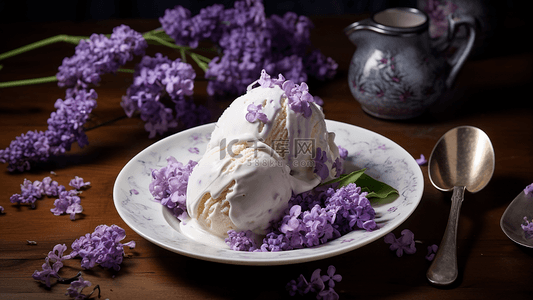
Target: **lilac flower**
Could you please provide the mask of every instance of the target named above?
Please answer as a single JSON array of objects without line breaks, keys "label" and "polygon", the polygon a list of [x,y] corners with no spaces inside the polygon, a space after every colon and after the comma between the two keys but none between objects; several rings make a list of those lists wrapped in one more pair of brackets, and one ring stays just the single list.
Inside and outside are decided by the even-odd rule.
[{"label": "lilac flower", "polygon": [[[317,269],[313,272],[309,281],[308,282],[302,273],[296,280],[292,280],[285,286],[290,296],[294,296],[298,293],[301,297],[302,296],[311,292],[317,294],[316,299],[337,299],[339,298],[338,294],[334,291],[335,281],[340,282],[343,276],[335,274],[335,267],[331,265],[328,268],[327,275],[321,275],[321,269]],[[329,284],[327,290],[325,283]]]},{"label": "lilac flower", "polygon": [[331,286],[331,288],[335,287],[335,281],[338,282],[339,282],[342,280],[342,276],[338,274],[335,274],[336,270],[336,268],[332,265],[328,266],[327,275],[322,275],[321,278],[323,282],[327,282],[330,288]]},{"label": "lilac flower", "polygon": [[342,146],[338,146],[339,155],[342,160],[346,159],[348,155],[348,151],[344,148]]},{"label": "lilac flower", "polygon": [[396,251],[396,256],[401,257],[404,252],[408,254],[414,254],[416,251],[414,239],[414,235],[409,229],[404,229],[401,233],[401,237],[397,239],[396,238],[393,233],[390,233],[385,236],[384,241],[390,245],[390,251]]},{"label": "lilac flower", "polygon": [[224,9],[222,5],[214,5],[200,11],[198,15],[192,17],[189,10],[179,6],[167,11],[160,21],[165,32],[170,36],[180,45],[188,45],[195,48],[200,40],[209,40],[215,43],[219,49],[221,54],[210,61],[205,77],[210,80],[208,84],[208,91],[209,95],[222,94],[242,94],[248,85],[258,77],[263,68],[272,73],[282,73],[287,78],[296,82],[306,81],[309,74],[320,79],[331,78],[335,73],[337,65],[331,58],[327,58],[317,50],[311,49],[310,32],[313,26],[312,22],[306,17],[289,12],[282,16],[273,15],[267,19],[262,1],[256,0],[235,1],[233,8]]},{"label": "lilac flower", "polygon": [[76,176],[75,177],[75,178],[70,181],[69,185],[73,187],[77,190],[80,190],[85,187],[91,184],[89,183],[91,182],[84,182],[83,178]]},{"label": "lilac flower", "polygon": [[248,112],[245,117],[248,122],[252,123],[256,121],[256,120],[260,120],[261,122],[266,123],[269,121],[267,117],[262,111],[262,105],[260,104],[257,105],[251,104],[247,107]]},{"label": "lilac flower", "polygon": [[310,103],[314,101],[314,99],[310,93],[309,95],[307,83],[303,82],[299,85],[296,84],[290,80],[288,80],[283,83],[282,88],[285,92],[288,99],[288,104],[290,108],[294,111],[298,113],[302,113],[304,117],[308,118],[312,113],[309,102]]},{"label": "lilac flower", "polygon": [[0,206],[0,214],[4,214],[4,207],[2,206]]},{"label": "lilac flower", "polygon": [[100,80],[100,76],[106,73],[114,73],[127,62],[132,60],[134,55],[142,55],[148,44],[140,34],[124,24],[114,28],[113,32],[109,38],[102,34],[92,34],[89,39],[83,40],[76,46],[75,55],[69,58],[65,58],[62,63],[56,76],[60,87],[66,87],[75,90],[87,88],[91,84],[97,84]]},{"label": "lilac flower", "polygon": [[82,290],[86,287],[87,287],[91,286],[91,282],[86,280],[85,281],[81,275],[76,281],[71,282],[70,286],[67,288],[67,292],[64,294],[71,298],[75,298],[77,300],[86,299],[88,295],[82,294]]},{"label": "lilac flower", "polygon": [[84,210],[81,205],[81,199],[77,196],[78,192],[76,190],[72,190],[68,191],[64,190],[59,193],[59,198],[54,201],[54,205],[55,207],[50,210],[53,214],[57,216],[66,213],[70,214],[70,219],[75,220],[75,213],[80,213]]},{"label": "lilac flower", "polygon": [[375,216],[375,211],[370,204],[370,201],[366,198],[367,192],[361,192],[361,188],[354,183],[351,183],[336,190],[330,187],[326,192],[327,197],[326,204],[326,208],[330,211],[335,213],[335,224],[342,235],[354,229],[355,227],[371,231],[377,228],[377,226],[374,220]]},{"label": "lilac flower", "polygon": [[50,277],[54,277],[58,279],[62,279],[61,278],[58,273],[63,266],[62,260],[71,259],[71,255],[64,255],[64,251],[66,251],[67,247],[65,244],[59,244],[54,246],[53,250],[49,252],[47,257],[45,258],[45,262],[42,266],[43,271],[35,271],[32,276],[35,280],[39,280],[44,281],[47,287],[51,287]]},{"label": "lilac flower", "polygon": [[526,187],[524,190],[525,195],[532,196],[533,198],[533,183],[527,186]]},{"label": "lilac flower", "polygon": [[253,235],[252,231],[249,230],[245,231],[237,232],[234,230],[228,230],[228,238],[225,239],[225,243],[229,245],[231,250],[240,251],[253,251],[257,249],[257,247]]},{"label": "lilac flower", "polygon": [[526,223],[525,225],[523,224],[521,224],[522,229],[523,229],[525,234],[527,238],[529,238],[533,237],[533,220],[531,223],[526,216],[523,218]]},{"label": "lilac flower", "polygon": [[25,204],[30,204],[33,209],[35,206],[35,201],[40,198],[41,198],[42,194],[42,190],[40,188],[39,182],[37,181],[33,183],[29,180],[25,179],[22,185],[21,183],[21,194],[13,194],[10,198],[10,203]]},{"label": "lilac flower", "polygon": [[119,243],[126,237],[125,230],[116,225],[106,226],[108,225],[98,225],[93,233],[82,236],[74,241],[70,247],[74,250],[69,254],[73,258],[77,256],[81,257],[81,266],[85,269],[89,269],[98,264],[102,267],[107,268],[112,268],[117,271],[120,270],[120,264],[122,263],[124,252],[124,246],[135,247],[135,242],[131,241],[127,243]]},{"label": "lilac flower", "polygon": [[322,181],[329,177],[329,170],[326,164],[327,160],[327,155],[325,151],[324,151],[319,147],[318,146],[316,156],[314,159],[314,173],[315,173],[320,177]]},{"label": "lilac flower", "polygon": [[197,164],[197,162],[191,160],[185,165],[177,161],[174,157],[170,156],[167,160],[167,166],[164,167],[158,170],[156,169],[152,170],[152,181],[149,186],[149,190],[155,200],[170,209],[175,217],[181,220],[185,220],[188,217],[186,205],[186,193],[189,177],[193,169]]},{"label": "lilac flower", "polygon": [[21,194],[13,194],[10,198],[11,203],[24,204],[30,204],[33,209],[35,206],[35,200],[40,199],[43,195],[52,196],[57,196],[59,192],[65,190],[64,186],[58,184],[57,181],[53,181],[50,177],[46,177],[41,181],[37,180],[33,182],[25,178],[23,184],[21,184]]},{"label": "lilac flower", "polygon": [[[141,119],[146,122],[145,129],[150,133],[149,137],[152,138],[157,134],[163,134],[172,128],[177,128],[179,119],[187,127],[195,126],[208,121],[210,117],[207,109],[201,106],[197,106],[185,98],[193,94],[195,72],[191,65],[183,62],[179,59],[172,61],[158,52],[155,57],[144,56],[140,63],[136,66],[136,70],[134,74],[134,83],[127,89],[127,95],[122,98],[121,106],[123,107],[128,117],[132,117],[135,112],[139,110]],[[172,108],[167,107],[161,102],[165,99],[170,99],[175,105],[175,117]]]},{"label": "lilac flower", "polygon": [[434,244],[432,245],[427,247],[428,251],[428,253],[425,258],[429,261],[432,261],[437,253],[438,247],[438,246]]},{"label": "lilac flower", "polygon": [[13,140],[8,148],[0,151],[0,162],[4,163],[8,163],[8,172],[29,170],[32,164],[45,161],[52,155],[58,155],[70,150],[72,143],[77,142],[81,148],[88,144],[88,139],[82,126],[87,122],[89,115],[96,106],[96,100],[97,95],[93,89],[88,92],[81,90],[76,93],[69,96],[64,100],[58,99],[55,104],[56,111],[52,113],[48,121],[48,130],[44,132],[42,131],[29,131]]},{"label": "lilac flower", "polygon": [[422,154],[421,154],[419,159],[416,159],[417,164],[419,165],[423,165],[427,163],[427,161],[424,155]]}]

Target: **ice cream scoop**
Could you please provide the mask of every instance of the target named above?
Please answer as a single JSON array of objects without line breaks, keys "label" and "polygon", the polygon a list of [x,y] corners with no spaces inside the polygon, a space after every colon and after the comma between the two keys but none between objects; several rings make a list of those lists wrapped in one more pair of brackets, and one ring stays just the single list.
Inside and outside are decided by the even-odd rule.
[{"label": "ice cream scoop", "polygon": [[327,131],[322,109],[312,101],[307,101],[306,86],[280,80],[278,84],[264,83],[268,76],[264,71],[257,87],[251,85],[246,93],[233,101],[220,117],[212,134],[205,153],[190,177],[187,189],[187,209],[189,216],[197,221],[207,232],[222,237],[227,236],[227,231],[231,229],[238,231],[251,230],[258,234],[265,234],[271,222],[280,218],[287,206],[291,196],[310,190],[323,181],[331,179],[339,175],[342,169],[338,149],[334,142],[335,135]]}]

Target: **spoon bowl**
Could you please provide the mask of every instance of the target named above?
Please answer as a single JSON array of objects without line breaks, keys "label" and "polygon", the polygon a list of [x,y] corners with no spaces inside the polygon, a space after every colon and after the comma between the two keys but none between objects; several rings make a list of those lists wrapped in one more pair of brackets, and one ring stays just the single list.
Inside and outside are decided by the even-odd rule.
[{"label": "spoon bowl", "polygon": [[431,154],[428,165],[429,179],[436,188],[442,191],[453,191],[451,209],[446,229],[438,251],[432,264],[428,270],[427,277],[430,282],[436,285],[447,285],[453,283],[458,275],[456,243],[457,228],[460,208],[464,198],[464,190],[475,193],[483,189],[491,179],[494,171],[495,159],[493,147],[486,133],[476,127],[468,126],[461,126],[452,129],[443,135],[438,141]]},{"label": "spoon bowl", "polygon": [[520,224],[525,224],[523,218],[527,217],[530,221],[533,216],[533,205],[531,205],[533,201],[532,197],[527,195],[522,191],[509,205],[506,209],[501,218],[500,223],[503,232],[513,241],[518,244],[526,247],[533,248],[533,238],[527,236]]}]

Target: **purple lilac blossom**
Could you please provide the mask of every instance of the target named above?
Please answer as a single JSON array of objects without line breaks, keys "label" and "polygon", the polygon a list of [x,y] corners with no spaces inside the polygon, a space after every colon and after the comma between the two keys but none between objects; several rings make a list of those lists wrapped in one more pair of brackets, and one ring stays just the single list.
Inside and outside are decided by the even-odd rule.
[{"label": "purple lilac blossom", "polygon": [[321,80],[332,78],[336,71],[337,65],[331,58],[327,58],[317,50],[311,51],[310,31],[313,27],[312,23],[306,16],[298,16],[292,12],[288,12],[283,16],[272,15],[270,19],[266,17],[263,2],[259,0],[247,0],[234,2],[234,7],[226,9],[221,5],[217,4],[203,9],[197,16],[191,16],[190,11],[178,5],[172,9],[167,10],[160,21],[165,32],[174,39],[178,45],[188,45],[195,48],[200,40],[209,40],[217,45],[221,54],[210,61],[205,76],[209,81],[207,90],[210,95],[221,94],[243,94],[248,85],[258,77],[263,68],[272,73],[282,73],[287,78],[296,82],[306,81],[309,74]]},{"label": "purple lilac blossom", "polygon": [[533,183],[527,186],[526,187],[524,190],[525,195],[527,195],[533,197]]},{"label": "purple lilac blossom", "polygon": [[57,181],[53,181],[50,177],[46,177],[41,181],[37,180],[33,182],[24,178],[23,184],[21,184],[21,194],[13,194],[10,198],[11,203],[24,204],[30,204],[32,208],[35,207],[35,200],[40,199],[43,195],[52,196],[58,196],[61,191],[65,190],[65,186],[59,185]]},{"label": "purple lilac blossom", "polygon": [[342,146],[338,146],[339,155],[342,160],[346,159],[348,155],[348,151],[343,147]]},{"label": "purple lilac blossom", "polygon": [[294,112],[302,114],[305,118],[311,117],[312,112],[310,105],[310,103],[315,101],[315,98],[308,92],[308,88],[307,83],[303,82],[299,85],[290,80],[285,80],[285,77],[281,74],[278,75],[278,79],[272,79],[270,75],[263,69],[260,76],[259,80],[257,82],[260,86],[264,87],[269,88],[276,86],[276,85],[283,89],[285,93],[283,94],[287,97],[288,105]]},{"label": "purple lilac blossom", "polygon": [[427,247],[428,251],[427,255],[425,256],[426,260],[431,261],[433,260],[438,250],[438,246],[435,244],[434,244]]},{"label": "purple lilac blossom", "polygon": [[255,105],[252,102],[247,108],[248,113],[245,116],[246,120],[251,123],[256,122],[254,121],[259,120],[264,123],[268,123],[268,119],[266,115],[262,111],[262,106],[261,104]]},{"label": "purple lilac blossom", "polygon": [[521,226],[524,232],[526,237],[529,238],[533,238],[533,221],[530,222],[527,217],[526,215],[524,218],[523,218],[526,223],[527,224],[521,224]]},{"label": "purple lilac blossom", "polygon": [[253,234],[250,230],[238,232],[234,230],[228,230],[228,238],[224,239],[230,245],[230,249],[236,251],[253,251],[257,249],[257,246],[253,238]]},{"label": "purple lilac blossom", "polygon": [[75,220],[75,215],[82,212],[83,210],[80,197],[78,197],[78,191],[74,190],[70,190],[68,191],[64,190],[59,193],[59,198],[54,201],[54,205],[55,207],[50,210],[53,214],[57,216],[66,213],[70,215],[70,220]]},{"label": "purple lilac blossom", "polygon": [[4,207],[2,206],[0,206],[0,214],[4,214]]},{"label": "purple lilac blossom", "polygon": [[[329,188],[322,192],[312,191],[293,196],[289,202],[289,207],[282,219],[273,225],[260,246],[255,249],[250,248],[243,251],[266,252],[274,252],[312,247],[326,242],[358,228],[364,229],[368,231],[375,230],[377,226],[374,220],[375,212],[366,197],[367,193],[362,191],[353,182],[339,189]],[[236,244],[252,243],[253,236],[243,234],[239,235],[232,234],[225,242],[232,248],[236,248]]]},{"label": "purple lilac blossom", "polygon": [[319,147],[318,146],[316,155],[314,159],[314,173],[316,173],[321,179],[321,181],[325,180],[329,175],[329,170],[326,164],[327,160],[327,155],[325,151],[324,151]]},{"label": "purple lilac blossom", "polygon": [[[206,123],[210,118],[209,112],[205,107],[194,104],[188,97],[193,95],[195,72],[191,65],[183,62],[179,59],[172,61],[158,52],[155,57],[144,56],[141,61],[136,67],[133,84],[128,88],[127,93],[122,99],[121,105],[128,117],[132,117],[135,112],[140,112],[140,117],[145,122],[145,129],[150,133],[149,138],[153,138],[157,134],[163,134],[171,128],[176,128],[180,120],[187,128]],[[162,103],[166,99],[170,99],[174,103],[175,115],[172,108],[167,107]]]},{"label": "purple lilac blossom", "polygon": [[[315,293],[317,299],[339,299],[339,295],[334,291],[335,281],[339,282],[342,280],[342,276],[338,274],[334,274],[336,270],[334,266],[330,265],[328,268],[327,275],[321,275],[321,269],[317,269],[313,272],[309,281],[308,282],[302,273],[296,280],[292,280],[285,286],[290,296],[295,296],[297,293],[301,296],[305,295],[309,293]],[[326,282],[328,286],[328,289],[326,289]]]},{"label": "purple lilac blossom", "polygon": [[8,172],[30,170],[32,164],[46,161],[50,156],[62,154],[71,149],[71,145],[76,141],[81,148],[88,144],[88,139],[85,133],[83,126],[87,121],[91,112],[96,106],[97,93],[93,90],[88,91],[81,90],[76,93],[69,96],[64,100],[58,99],[55,104],[56,111],[51,113],[50,117],[47,122],[49,127],[45,132],[41,131],[30,131],[17,137],[10,144],[6,149],[0,151],[0,162],[4,163],[8,163]]},{"label": "purple lilac blossom", "polygon": [[419,159],[416,159],[417,164],[419,165],[423,165],[427,163],[427,161],[424,155],[422,154],[421,154]]},{"label": "purple lilac blossom", "polygon": [[61,278],[58,273],[63,266],[62,261],[68,259],[72,258],[70,254],[68,255],[64,255],[64,251],[66,251],[67,247],[65,244],[57,244],[53,249],[53,250],[49,252],[47,257],[45,258],[45,262],[42,266],[42,271],[35,270],[32,276],[35,280],[39,280],[44,282],[47,287],[51,286],[50,278],[54,277],[58,279],[62,279]]},{"label": "purple lilac blossom", "polygon": [[97,84],[100,80],[100,76],[107,73],[114,73],[127,62],[132,60],[134,55],[143,55],[145,50],[148,45],[140,33],[136,32],[126,25],[121,25],[114,28],[113,32],[109,38],[102,34],[92,34],[89,39],[80,41],[75,50],[75,55],[69,58],[65,58],[62,63],[56,76],[60,87],[66,87],[70,90],[86,89],[90,84]]},{"label": "purple lilac blossom", "polygon": [[82,294],[82,290],[86,287],[87,287],[91,286],[91,282],[86,280],[85,281],[81,275],[78,279],[72,282],[71,283],[67,289],[66,293],[64,294],[71,298],[75,298],[77,300],[86,299],[88,295]]},{"label": "purple lilac blossom", "polygon": [[414,239],[414,234],[408,229],[404,229],[401,233],[401,237],[397,239],[396,238],[393,233],[387,234],[384,239],[385,243],[391,244],[389,249],[392,251],[396,251],[396,256],[401,257],[404,252],[408,254],[415,254],[416,250]]},{"label": "purple lilac blossom", "polygon": [[83,178],[76,176],[75,177],[75,178],[70,181],[69,184],[69,185],[73,187],[77,190],[80,190],[85,187],[90,185],[90,182],[84,182]]},{"label": "purple lilac blossom", "polygon": [[152,180],[149,186],[149,190],[155,200],[170,209],[173,215],[179,219],[184,220],[188,217],[186,205],[186,193],[189,177],[193,169],[197,164],[197,162],[191,160],[185,165],[177,161],[174,157],[170,156],[167,160],[167,166],[160,169],[156,169],[152,170]]},{"label": "purple lilac blossom", "polygon": [[131,241],[127,243],[120,243],[126,236],[124,229],[116,225],[106,226],[108,225],[98,225],[93,233],[82,236],[71,244],[72,251],[69,255],[73,258],[77,256],[81,257],[81,266],[85,269],[89,269],[98,264],[102,267],[107,268],[112,268],[116,271],[120,270],[120,265],[122,262],[124,254],[124,246],[135,248],[135,242]]}]

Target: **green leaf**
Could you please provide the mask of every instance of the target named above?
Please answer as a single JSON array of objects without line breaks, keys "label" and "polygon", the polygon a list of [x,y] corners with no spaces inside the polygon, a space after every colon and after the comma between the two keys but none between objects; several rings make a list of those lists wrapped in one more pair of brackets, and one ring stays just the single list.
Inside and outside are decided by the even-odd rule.
[{"label": "green leaf", "polygon": [[356,181],[355,184],[360,187],[364,192],[368,192],[367,198],[378,198],[382,199],[387,197],[392,194],[399,194],[396,189],[384,183],[373,178],[366,174],[362,174]]},{"label": "green leaf", "polygon": [[367,199],[376,198],[383,199],[395,193],[399,194],[396,189],[388,185],[383,182],[379,181],[364,173],[367,169],[359,169],[361,170],[354,171],[348,174],[344,174],[337,178],[322,184],[322,185],[326,185],[339,182],[339,188],[347,185],[353,183],[360,187],[363,192],[368,192]]},{"label": "green leaf", "polygon": [[354,171],[348,174],[343,174],[338,177],[339,178],[334,179],[320,185],[326,185],[338,182],[339,184],[339,188],[347,185],[350,183],[354,183],[359,179],[361,175],[363,175],[366,169],[362,169],[360,170]]}]

